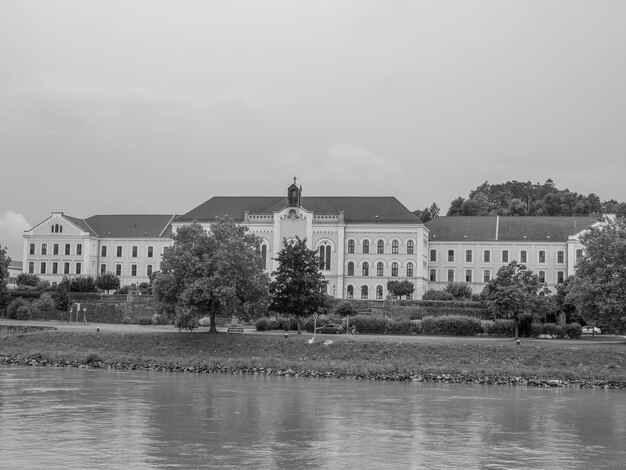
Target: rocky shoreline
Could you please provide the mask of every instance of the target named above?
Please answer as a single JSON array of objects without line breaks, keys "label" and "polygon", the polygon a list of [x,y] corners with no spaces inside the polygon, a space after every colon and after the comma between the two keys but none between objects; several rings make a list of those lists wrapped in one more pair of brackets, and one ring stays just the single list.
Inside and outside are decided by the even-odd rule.
[{"label": "rocky shoreline", "polygon": [[224,373],[244,375],[263,375],[363,380],[404,381],[435,383],[466,384],[517,386],[552,388],[578,388],[601,389],[626,390],[626,382],[619,381],[591,380],[578,379],[572,380],[514,376],[480,376],[469,374],[437,374],[433,373],[415,374],[392,374],[354,375],[312,370],[277,369],[262,367],[247,368],[243,367],[211,366],[180,366],[176,364],[121,362],[112,362],[102,361],[97,357],[89,358],[85,361],[70,361],[66,360],[50,361],[36,357],[8,356],[0,356],[0,365],[47,367],[64,367],[143,371],[201,373]]}]

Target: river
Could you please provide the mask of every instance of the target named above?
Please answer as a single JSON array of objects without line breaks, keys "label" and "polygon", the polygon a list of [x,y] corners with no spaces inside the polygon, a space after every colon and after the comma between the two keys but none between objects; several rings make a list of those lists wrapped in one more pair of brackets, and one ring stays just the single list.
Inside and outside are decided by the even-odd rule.
[{"label": "river", "polygon": [[626,393],[610,390],[453,385],[256,376],[160,373],[33,367],[0,367],[0,469],[93,469],[294,468],[337,469],[343,468],[488,469],[617,469],[626,467]]}]

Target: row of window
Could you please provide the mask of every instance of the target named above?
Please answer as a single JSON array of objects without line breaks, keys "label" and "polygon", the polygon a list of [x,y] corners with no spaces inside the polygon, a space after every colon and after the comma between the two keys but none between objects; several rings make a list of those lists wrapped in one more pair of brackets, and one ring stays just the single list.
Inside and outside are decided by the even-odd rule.
[{"label": "row of window", "polygon": [[[446,269],[446,281],[449,283],[456,282],[456,269]],[[464,282],[470,283],[474,282],[474,270],[470,269],[464,269]],[[487,283],[491,280],[491,270],[486,269],[482,271],[482,282]],[[429,282],[436,282],[438,270],[436,269],[429,269]],[[556,282],[559,284],[564,282],[565,276],[565,271],[556,271]],[[537,273],[540,283],[546,283],[546,272],[540,269]]]},{"label": "row of window", "polygon": [[[370,268],[369,262],[365,261],[361,267],[361,276],[369,276]],[[391,277],[398,277],[399,269],[399,265],[396,261],[391,264]],[[414,277],[414,267],[413,263],[408,262],[406,266],[406,277]],[[349,262],[347,266],[347,276],[355,276],[355,262]],[[376,276],[384,276],[384,265],[381,261],[376,264]]]},{"label": "row of window", "polygon": [[[138,264],[130,264],[130,276],[135,278],[138,274]],[[122,276],[122,264],[115,264],[115,270],[114,272],[116,276]],[[109,272],[107,268],[107,264],[100,264],[100,274],[102,275]],[[146,267],[146,276],[151,276],[153,272],[153,265],[149,264]]]},{"label": "row of window", "polygon": [[[50,274],[61,274],[60,270],[61,264],[60,262],[51,262],[51,270]],[[48,273],[48,263],[44,261],[39,263],[39,273],[44,275]],[[71,262],[64,262],[62,265],[63,270],[62,274],[71,274]],[[82,262],[76,262],[75,265],[74,274],[82,274]],[[35,274],[35,262],[32,261],[28,263],[28,274]]]},{"label": "row of window", "polygon": [[[154,255],[154,246],[148,246],[146,252],[146,256],[151,259]],[[138,246],[131,246],[131,257],[135,258],[138,257]],[[104,244],[101,248],[101,257],[108,257],[108,247]],[[123,257],[123,247],[118,245],[116,248],[116,257]]]},{"label": "row of window", "polygon": [[[366,284],[360,287],[360,299],[369,299],[369,288]],[[379,285],[375,287],[375,297],[378,301],[383,299],[383,286]],[[348,285],[346,289],[346,298],[350,299],[354,298],[354,293],[355,289],[353,285]],[[410,301],[412,298],[412,294],[408,294],[406,298]]]},{"label": "row of window", "polygon": [[[385,244],[384,240],[378,240],[376,244],[376,254],[384,254],[385,250]],[[361,244],[361,249],[362,253],[366,254],[370,253],[370,242],[367,240],[363,240]],[[399,254],[399,240],[393,240],[391,244],[391,254]],[[407,240],[407,249],[406,254],[414,254],[415,249],[413,240]],[[352,240],[348,240],[347,251],[349,253],[355,253],[355,248],[356,244],[355,240],[350,239]]]},{"label": "row of window", "polygon": [[[40,255],[48,255],[48,243],[42,243],[40,247]],[[61,245],[55,242],[52,246],[52,255],[59,255]],[[29,248],[29,255],[36,255],[36,243],[30,243]],[[82,244],[76,244],[74,255],[82,256]],[[67,243],[64,246],[64,255],[71,255],[71,244]]]},{"label": "row of window", "polygon": [[[510,259],[510,251],[505,249],[500,251],[500,261],[504,263],[508,263]],[[520,250],[519,255],[519,263],[528,263],[528,250]],[[565,252],[559,249],[556,253],[557,263],[565,263]],[[456,254],[454,249],[449,249],[447,252],[447,262],[454,262],[456,258]],[[538,263],[546,263],[546,250],[538,250]],[[491,262],[491,250],[483,250],[483,262],[487,263]],[[465,262],[473,262],[473,250],[467,249],[465,252]],[[430,262],[436,262],[438,257],[438,253],[436,249],[430,249]],[[577,261],[582,255],[582,250],[576,250],[576,255]]]}]

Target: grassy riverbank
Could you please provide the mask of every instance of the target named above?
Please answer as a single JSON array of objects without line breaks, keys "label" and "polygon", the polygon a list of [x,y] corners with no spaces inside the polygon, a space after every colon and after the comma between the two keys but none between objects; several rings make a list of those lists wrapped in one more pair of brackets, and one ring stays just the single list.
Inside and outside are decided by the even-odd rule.
[{"label": "grassy riverbank", "polygon": [[201,333],[165,334],[114,334],[47,331],[38,333],[13,334],[0,336],[0,363],[64,365],[166,370],[224,371],[250,373],[273,373],[293,375],[368,378],[398,380],[431,380],[488,383],[527,383],[538,386],[547,381],[564,381],[579,386],[596,386],[604,384],[626,388],[626,346],[622,344],[578,348],[568,347],[478,343],[430,344],[405,342],[349,341],[335,341],[327,346],[322,343],[330,337],[319,338],[314,344],[309,344],[306,337],[291,336],[287,338],[275,335],[234,335]]}]

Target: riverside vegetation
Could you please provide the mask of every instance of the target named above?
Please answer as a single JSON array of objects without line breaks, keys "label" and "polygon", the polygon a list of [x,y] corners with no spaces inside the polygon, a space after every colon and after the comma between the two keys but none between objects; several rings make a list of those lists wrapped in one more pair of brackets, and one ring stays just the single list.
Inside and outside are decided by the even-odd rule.
[{"label": "riverside vegetation", "polygon": [[440,382],[542,386],[594,387],[626,389],[626,347],[622,344],[577,346],[545,346],[527,343],[518,347],[512,342],[453,344],[430,344],[407,342],[388,342],[364,339],[353,341],[345,337],[325,336],[310,344],[310,336],[244,335],[211,334],[203,332],[175,334],[167,333],[147,333],[133,334],[42,331],[34,333],[3,334],[0,338],[0,364],[168,371],[174,372],[260,374],[383,380],[436,381]]}]

